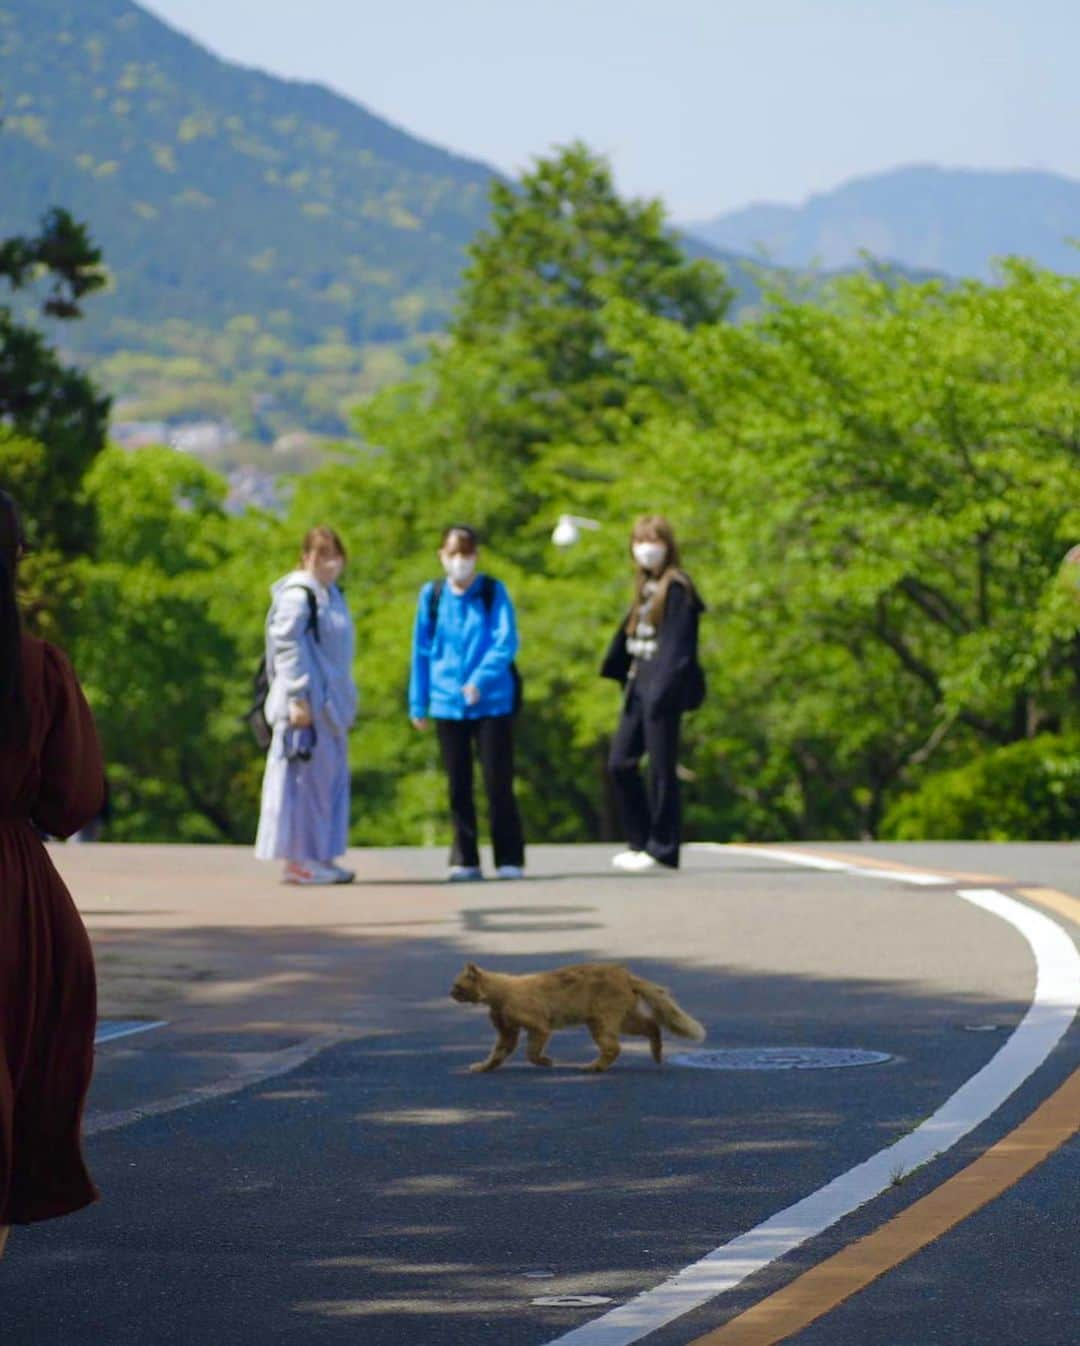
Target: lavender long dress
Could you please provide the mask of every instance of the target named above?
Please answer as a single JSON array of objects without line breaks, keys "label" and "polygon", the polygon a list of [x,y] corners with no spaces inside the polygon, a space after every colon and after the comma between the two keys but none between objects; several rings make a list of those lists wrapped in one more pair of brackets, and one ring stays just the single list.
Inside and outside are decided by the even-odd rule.
[{"label": "lavender long dress", "polygon": [[[354,645],[353,624],[344,598],[337,586],[323,587],[309,572],[300,570],[275,583],[266,628],[266,653],[270,685],[265,712],[274,732],[264,772],[261,809],[255,853],[260,860],[284,859],[328,863],[346,850],[349,818],[349,779],[346,735],[356,715],[357,695],[352,676]],[[288,700],[302,697],[311,703],[318,742],[309,762],[286,760],[284,740],[288,722]],[[302,588],[315,593],[318,609],[318,642],[310,629],[310,604]]]}]

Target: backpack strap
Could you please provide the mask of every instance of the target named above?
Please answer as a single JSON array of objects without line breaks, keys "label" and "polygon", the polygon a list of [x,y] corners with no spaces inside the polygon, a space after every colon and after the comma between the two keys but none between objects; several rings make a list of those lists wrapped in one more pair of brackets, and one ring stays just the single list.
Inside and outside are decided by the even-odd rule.
[{"label": "backpack strap", "polygon": [[434,633],[444,584],[444,580],[437,579],[432,582],[428,597],[428,620],[432,633]]},{"label": "backpack strap", "polygon": [[320,643],[320,639],[317,597],[311,588],[302,584],[285,585],[285,589],[296,589],[303,590],[307,596],[308,610],[308,621],[305,631],[311,632],[316,643]]},{"label": "backpack strap", "polygon": [[[428,621],[433,632],[436,624],[439,606],[444,585],[444,580],[440,578],[433,581],[428,596]],[[486,611],[489,615],[494,604],[497,590],[497,583],[494,577],[486,573],[482,573],[479,577],[481,597]]]}]

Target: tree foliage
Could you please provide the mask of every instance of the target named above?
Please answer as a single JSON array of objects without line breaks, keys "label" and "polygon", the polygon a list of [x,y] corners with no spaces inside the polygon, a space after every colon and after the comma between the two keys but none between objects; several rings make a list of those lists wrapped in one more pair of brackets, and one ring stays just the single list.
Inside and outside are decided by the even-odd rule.
[{"label": "tree foliage", "polygon": [[80,593],[73,653],[107,748],[115,818],[111,834],[116,840],[247,841],[253,833],[261,768],[241,723],[261,642],[261,595],[268,595],[280,522],[255,514],[233,520],[224,513],[225,484],[216,474],[187,456],[160,447],[129,453],[111,447],[99,457],[87,479],[87,494],[101,521],[97,551],[79,566]]},{"label": "tree foliage", "polygon": [[[63,364],[36,329],[15,320],[10,303],[0,305],[0,423],[24,440],[35,441],[46,449],[36,471],[27,476],[25,450],[19,451],[23,467],[7,469],[19,473],[35,541],[70,556],[88,546],[91,516],[72,490],[104,443],[108,403],[84,374]],[[81,301],[103,285],[100,251],[90,242],[85,228],[66,211],[55,207],[45,215],[36,236],[16,236],[0,242],[0,279],[14,292],[46,279],[51,287],[41,306],[50,317],[67,320],[81,316]]]},{"label": "tree foliage", "polygon": [[735,737],[738,782],[718,764],[714,787],[749,792],[767,832],[794,835],[875,834],[888,801],[926,775],[1002,745],[1078,723],[1078,605],[1056,580],[1063,556],[1080,532],[1080,367],[1080,283],[1013,262],[994,286],[897,285],[866,278],[847,278],[813,304],[778,296],[756,323],[684,333],[625,309],[611,313],[613,340],[623,340],[650,379],[623,499],[669,507],[691,530],[691,554],[714,603],[710,625],[720,672],[712,708],[713,745]]},{"label": "tree foliage", "polygon": [[[845,279],[807,296],[777,293],[753,320],[727,322],[723,283],[709,267],[679,260],[656,207],[619,201],[603,164],[576,145],[537,165],[514,192],[497,187],[491,228],[478,238],[453,326],[419,378],[376,395],[358,414],[371,447],[293,481],[287,517],[225,516],[221,479],[188,458],[163,451],[102,454],[86,481],[102,529],[93,559],[80,571],[79,658],[120,779],[117,835],[164,840],[251,837],[262,764],[237,724],[259,648],[269,583],[292,565],[299,536],[314,522],[332,522],[351,548],[347,593],[357,624],[361,720],[351,742],[354,842],[376,845],[440,840],[447,828],[434,740],[411,730],[404,709],[409,639],[418,586],[436,573],[441,527],[463,519],[485,532],[484,567],[508,583],[519,611],[526,703],[519,729],[522,802],[532,840],[593,840],[617,835],[602,770],[618,709],[618,690],[595,675],[601,654],[630,597],[626,536],[637,513],[667,512],[709,607],[701,628],[711,696],[684,729],[687,835],[715,839],[938,835],[945,826],[981,836],[1063,836],[1076,827],[1070,801],[1080,729],[1080,587],[1065,556],[1080,537],[1080,281],[1011,262],[994,285],[909,284],[887,274]],[[593,515],[602,525],[564,553],[549,544],[561,511]],[[30,481],[43,469],[40,444],[9,433],[4,449]]]},{"label": "tree foliage", "polygon": [[6,302],[0,302],[0,482],[16,495],[27,517],[27,532],[33,551],[20,570],[23,599],[31,622],[43,633],[56,634],[74,589],[69,562],[93,545],[93,512],[81,489],[87,469],[104,444],[109,403],[83,372],[64,364],[36,328],[16,318],[10,296],[48,284],[49,290],[41,306],[46,315],[65,322],[81,316],[83,299],[102,287],[101,256],[83,227],[64,209],[54,208],[45,214],[37,234],[0,240],[0,281],[7,289]]}]

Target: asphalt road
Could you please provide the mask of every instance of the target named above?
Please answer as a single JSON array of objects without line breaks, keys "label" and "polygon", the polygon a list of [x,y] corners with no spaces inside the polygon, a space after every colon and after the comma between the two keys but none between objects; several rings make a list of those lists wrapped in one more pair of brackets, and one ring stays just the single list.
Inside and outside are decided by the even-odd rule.
[{"label": "asphalt road", "polygon": [[[1032,954],[1015,929],[941,888],[793,867],[763,855],[692,853],[678,875],[614,877],[604,848],[535,848],[525,883],[439,884],[442,857],[427,851],[357,852],[361,881],[353,890],[287,891],[240,851],[86,846],[56,851],[96,939],[107,1014],[167,1019],[169,1026],[101,1046],[87,1151],[104,1199],[87,1213],[14,1233],[0,1272],[0,1341],[5,1346],[261,1346],[265,1343],[361,1343],[365,1346],[540,1346],[648,1289],[909,1133],[994,1056],[1025,1013],[1035,988]],[[1076,1199],[1080,1146],[1075,1136],[1025,1180],[791,1340],[802,1346],[1073,1345],[1078,1341]],[[709,1028],[708,1048],[841,1047],[888,1053],[887,1063],[844,1069],[718,1072],[652,1064],[643,1046],[630,1045],[607,1076],[582,1074],[593,1045],[582,1029],[556,1035],[550,1072],[516,1059],[490,1076],[467,1073],[492,1039],[485,1012],[450,1002],[447,990],[465,958],[507,972],[596,958],[619,960],[665,985]],[[742,1285],[648,1336],[650,1346],[685,1346],[936,1187],[1013,1127],[1080,1065],[1080,1035],[1075,1026],[1029,1081],[958,1146]],[[837,848],[865,859],[911,864],[1077,893],[1080,847],[971,848]],[[596,1296],[592,1304],[539,1305],[550,1296]]]}]

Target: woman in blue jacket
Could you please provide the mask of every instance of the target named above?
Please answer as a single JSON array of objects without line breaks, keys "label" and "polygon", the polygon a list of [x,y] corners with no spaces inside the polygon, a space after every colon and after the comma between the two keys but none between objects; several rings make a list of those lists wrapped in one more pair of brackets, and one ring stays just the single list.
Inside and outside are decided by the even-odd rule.
[{"label": "woman in blue jacket", "polygon": [[452,882],[482,879],[473,784],[473,747],[479,756],[488,800],[496,873],[502,879],[522,878],[524,870],[524,838],[513,786],[513,720],[518,694],[518,680],[514,660],[518,645],[514,610],[503,583],[478,572],[478,539],[474,529],[458,524],[445,531],[438,554],[447,578],[422,586],[415,619],[409,694],[410,718],[421,731],[434,721],[448,783],[454,838],[448,876]]}]

